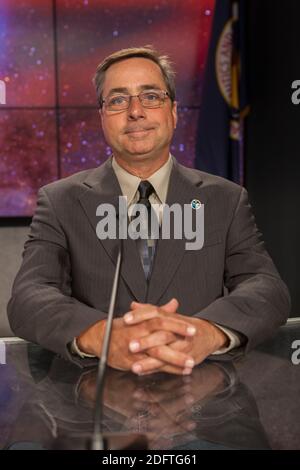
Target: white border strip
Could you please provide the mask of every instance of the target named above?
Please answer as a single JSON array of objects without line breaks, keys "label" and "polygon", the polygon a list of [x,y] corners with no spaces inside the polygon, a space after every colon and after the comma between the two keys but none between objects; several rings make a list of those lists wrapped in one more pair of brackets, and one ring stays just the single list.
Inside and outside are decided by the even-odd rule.
[{"label": "white border strip", "polygon": [[287,323],[288,324],[293,324],[300,323],[300,317],[290,317],[292,318],[288,318]]},{"label": "white border strip", "polygon": [[24,342],[28,343],[26,342],[29,342],[21,338],[17,337],[0,337],[0,342],[9,343],[17,343],[21,342],[20,343]]},{"label": "white border strip", "polygon": [[6,344],[0,340],[0,365],[5,365],[6,363]]}]

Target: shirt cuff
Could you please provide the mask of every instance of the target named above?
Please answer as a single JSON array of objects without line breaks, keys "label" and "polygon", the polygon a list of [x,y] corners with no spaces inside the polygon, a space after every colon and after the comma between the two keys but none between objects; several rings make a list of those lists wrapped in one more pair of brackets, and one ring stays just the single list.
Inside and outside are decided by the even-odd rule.
[{"label": "shirt cuff", "polygon": [[72,342],[70,347],[71,351],[72,354],[80,356],[82,358],[94,358],[97,356],[89,354],[84,352],[80,350],[77,344],[76,338],[74,338]]},{"label": "shirt cuff", "polygon": [[228,338],[229,340],[229,345],[221,348],[218,350],[212,353],[212,355],[224,354],[235,348],[239,347],[241,343],[239,336],[234,332],[231,330],[213,322],[212,322],[216,327],[223,331]]}]

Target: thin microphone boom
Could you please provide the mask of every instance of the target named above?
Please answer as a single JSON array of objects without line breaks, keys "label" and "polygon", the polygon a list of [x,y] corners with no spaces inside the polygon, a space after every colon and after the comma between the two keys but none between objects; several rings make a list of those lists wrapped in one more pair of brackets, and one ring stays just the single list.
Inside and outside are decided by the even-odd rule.
[{"label": "thin microphone boom", "polygon": [[96,391],[96,400],[94,418],[94,426],[92,440],[92,450],[105,450],[105,444],[102,430],[103,398],[105,379],[105,374],[107,366],[107,358],[109,350],[113,318],[120,275],[120,271],[122,259],[122,254],[123,244],[121,238],[120,240],[117,261],[113,283],[108,313],[103,340],[101,356],[98,365],[98,369]]},{"label": "thin microphone boom", "polygon": [[[94,424],[92,438],[90,442],[89,448],[93,450],[106,450],[106,447],[112,449],[135,450],[148,449],[148,444],[147,438],[144,434],[122,433],[115,434],[108,433],[104,436],[102,427],[103,427],[104,388],[105,380],[105,375],[107,368],[107,360],[109,351],[115,306],[120,277],[121,266],[123,255],[123,239],[119,233],[119,247],[109,306],[108,314],[105,326],[101,355],[98,366],[96,389],[96,400],[94,414]],[[121,227],[125,222],[125,215],[120,220]],[[119,213],[117,212],[116,217],[119,218]]]}]

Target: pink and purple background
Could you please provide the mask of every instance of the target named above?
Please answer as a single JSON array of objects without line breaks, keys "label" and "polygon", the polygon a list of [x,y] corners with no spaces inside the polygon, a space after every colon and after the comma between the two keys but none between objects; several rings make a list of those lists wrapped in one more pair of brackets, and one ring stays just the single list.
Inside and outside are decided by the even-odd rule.
[{"label": "pink and purple background", "polygon": [[91,81],[97,65],[107,55],[121,48],[151,44],[171,57],[177,72],[177,94],[179,109],[179,123],[173,141],[171,150],[178,160],[188,166],[194,166],[197,122],[201,99],[201,92],[215,0],[0,0],[0,79],[6,82],[6,105],[0,105],[0,216],[31,216],[35,207],[37,189],[49,182],[81,170],[97,166],[103,162],[111,152],[104,140],[97,110],[95,93]]}]

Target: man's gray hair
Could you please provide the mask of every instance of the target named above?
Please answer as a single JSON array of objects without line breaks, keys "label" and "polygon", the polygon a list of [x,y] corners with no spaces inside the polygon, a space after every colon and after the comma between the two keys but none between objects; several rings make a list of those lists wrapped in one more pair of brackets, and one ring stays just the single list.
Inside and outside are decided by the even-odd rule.
[{"label": "man's gray hair", "polygon": [[137,57],[145,58],[151,60],[159,66],[163,76],[170,99],[174,102],[176,100],[175,79],[175,72],[168,56],[164,55],[160,55],[160,53],[151,46],[147,45],[148,46],[122,49],[106,57],[97,67],[95,75],[93,78],[93,82],[95,87],[100,108],[102,107],[103,91],[103,86],[105,77],[105,73],[109,67],[116,63],[130,58]]}]

